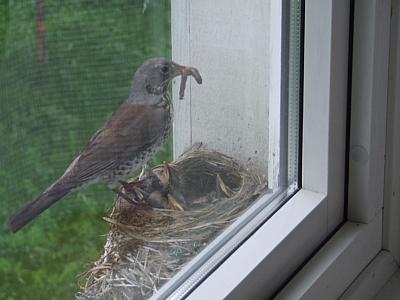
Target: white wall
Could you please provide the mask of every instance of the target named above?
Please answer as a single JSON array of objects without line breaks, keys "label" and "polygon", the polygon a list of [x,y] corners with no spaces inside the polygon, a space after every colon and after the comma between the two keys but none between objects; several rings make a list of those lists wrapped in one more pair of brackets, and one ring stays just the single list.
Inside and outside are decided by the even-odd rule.
[{"label": "white wall", "polygon": [[268,156],[269,114],[270,76],[270,46],[271,2],[263,0],[246,1],[238,0],[212,0],[192,1],[172,0],[172,32],[173,58],[176,62],[193,65],[199,69],[203,77],[203,85],[197,85],[193,80],[189,83],[184,100],[178,100],[176,92],[181,79],[176,80],[174,90],[175,119],[174,124],[174,155],[177,156],[195,142],[203,142],[211,148],[221,151],[243,161],[252,160],[267,173]]}]

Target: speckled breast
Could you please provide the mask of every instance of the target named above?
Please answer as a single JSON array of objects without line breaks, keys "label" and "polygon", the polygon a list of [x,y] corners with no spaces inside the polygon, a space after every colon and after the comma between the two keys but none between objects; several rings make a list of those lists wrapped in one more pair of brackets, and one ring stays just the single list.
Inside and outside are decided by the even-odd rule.
[{"label": "speckled breast", "polygon": [[136,168],[143,165],[156,154],[165,143],[168,137],[172,124],[173,107],[172,106],[169,95],[164,95],[162,100],[158,106],[161,107],[167,111],[165,124],[163,132],[155,142],[148,148],[141,152],[137,155],[130,161],[128,161],[121,165],[117,167],[115,171],[109,176],[108,181],[115,181],[122,177],[126,176],[131,175]]}]

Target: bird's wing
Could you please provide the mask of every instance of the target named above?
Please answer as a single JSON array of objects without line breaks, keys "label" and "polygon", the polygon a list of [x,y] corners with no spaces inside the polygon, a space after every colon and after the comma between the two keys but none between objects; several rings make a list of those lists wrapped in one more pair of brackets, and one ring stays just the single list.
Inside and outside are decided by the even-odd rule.
[{"label": "bird's wing", "polygon": [[89,142],[81,151],[78,157],[71,166],[67,176],[71,180],[81,183],[93,180],[100,175],[107,173],[123,162],[134,160],[137,155],[155,142],[163,133],[168,121],[168,112],[162,107],[124,103],[118,109],[98,132],[95,133]]}]

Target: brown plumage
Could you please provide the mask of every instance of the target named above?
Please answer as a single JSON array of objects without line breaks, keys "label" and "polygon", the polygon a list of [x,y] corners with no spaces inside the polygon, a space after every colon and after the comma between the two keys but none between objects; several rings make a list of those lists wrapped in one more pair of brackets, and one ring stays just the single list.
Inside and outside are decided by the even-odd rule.
[{"label": "brown plumage", "polygon": [[189,75],[193,75],[197,82],[201,84],[201,76],[195,68],[182,66],[163,58],[155,58],[147,61],[138,69],[134,76],[132,89],[128,99],[114,113],[99,131],[94,134],[89,142],[81,151],[62,176],[40,196],[22,208],[10,218],[10,222],[12,233],[17,231],[54,203],[69,193],[86,185],[101,181],[105,182],[113,191],[121,178],[132,173],[136,168],[146,163],[151,157],[166,141],[171,124],[171,105],[167,91],[170,80],[180,74],[184,78]]},{"label": "brown plumage", "polygon": [[156,151],[166,140],[170,126],[170,108],[127,103],[123,103],[102,128],[94,135],[89,143],[83,148],[78,157],[79,157],[65,178],[66,181],[70,181],[74,185],[84,184],[95,179],[101,179],[112,184],[115,180],[114,178],[119,172],[127,176],[138,164],[142,164],[145,157]]}]

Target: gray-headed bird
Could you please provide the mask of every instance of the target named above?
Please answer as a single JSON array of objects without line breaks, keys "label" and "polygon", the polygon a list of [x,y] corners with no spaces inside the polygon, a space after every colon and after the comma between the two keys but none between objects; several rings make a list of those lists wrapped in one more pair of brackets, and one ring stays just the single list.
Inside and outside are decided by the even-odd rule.
[{"label": "gray-headed bird", "polygon": [[202,79],[197,69],[191,67],[183,66],[164,58],[152,58],[141,65],[134,75],[132,88],[128,98],[113,114],[101,129],[97,131],[83,148],[61,177],[37,198],[23,207],[10,218],[11,232],[16,232],[57,201],[69,193],[84,186],[101,181],[106,183],[112,190],[118,192],[116,188],[120,180],[124,177],[131,174],[137,168],[145,164],[160,148],[165,142],[171,127],[172,107],[168,93],[169,82],[175,77],[182,76],[180,97],[183,98],[183,92],[187,77],[191,75],[201,85]]}]

